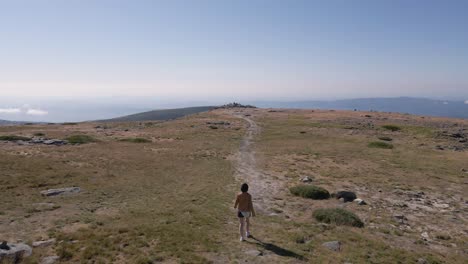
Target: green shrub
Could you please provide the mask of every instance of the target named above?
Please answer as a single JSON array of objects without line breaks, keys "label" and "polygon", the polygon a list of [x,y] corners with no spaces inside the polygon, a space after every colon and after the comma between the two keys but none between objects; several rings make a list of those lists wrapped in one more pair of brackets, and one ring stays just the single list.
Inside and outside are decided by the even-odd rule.
[{"label": "green shrub", "polygon": [[8,135],[4,136],[0,136],[0,140],[5,141],[16,141],[20,140],[25,141],[30,141],[31,139],[32,138],[22,136]]},{"label": "green shrub", "polygon": [[389,137],[383,136],[377,138],[384,141],[392,141],[393,139]]},{"label": "green shrub", "polygon": [[123,138],[125,139],[121,139],[119,140],[125,142],[140,143],[148,143],[152,141],[144,138]]},{"label": "green shrub", "polygon": [[73,135],[66,138],[66,139],[69,143],[74,144],[83,144],[97,141],[92,137],[87,135]]},{"label": "green shrub", "polygon": [[360,219],[360,218],[353,213],[341,208],[325,208],[321,209],[318,209],[313,212],[313,216],[317,221],[330,224],[349,226],[357,227],[361,228],[365,225]]},{"label": "green shrub", "polygon": [[383,125],[382,127],[385,129],[392,131],[397,131],[401,130],[401,127],[400,127],[396,125]]},{"label": "green shrub", "polygon": [[45,134],[41,132],[36,132],[38,133],[34,133],[34,136],[45,136]]},{"label": "green shrub", "polygon": [[294,195],[317,200],[330,198],[330,193],[325,189],[317,186],[307,185],[298,185],[300,186],[295,186],[290,188],[290,192]]},{"label": "green shrub", "polygon": [[373,148],[392,149],[395,147],[392,144],[384,142],[376,141],[373,142],[370,142],[368,145],[368,147]]},{"label": "green shrub", "polygon": [[61,125],[76,125],[79,123],[73,122],[66,122]]}]

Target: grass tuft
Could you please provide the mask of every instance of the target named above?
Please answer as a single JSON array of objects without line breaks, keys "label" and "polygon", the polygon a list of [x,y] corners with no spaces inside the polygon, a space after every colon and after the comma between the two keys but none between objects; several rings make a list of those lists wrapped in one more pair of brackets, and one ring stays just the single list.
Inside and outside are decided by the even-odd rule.
[{"label": "grass tuft", "polygon": [[306,198],[314,199],[317,200],[326,199],[330,198],[330,193],[325,189],[317,186],[307,185],[298,185],[300,186],[295,186],[290,188],[290,192],[294,195]]},{"label": "grass tuft", "polygon": [[144,138],[123,138],[125,139],[120,139],[120,141],[124,142],[141,143],[148,143],[152,141]]},{"label": "grass tuft", "polygon": [[360,218],[353,213],[344,209],[340,208],[321,208],[323,209],[318,209],[313,212],[313,216],[317,221],[330,224],[349,226],[357,227],[361,228],[364,227],[364,223],[360,219]]},{"label": "grass tuft", "polygon": [[21,136],[11,135],[8,135],[4,136],[0,136],[0,140],[5,141],[16,141],[20,140],[25,141],[30,141],[31,139],[32,138]]},{"label": "grass tuft", "polygon": [[372,142],[371,141],[368,145],[369,148],[377,148],[388,149],[392,149],[395,147],[392,144],[384,142],[376,141]]},{"label": "grass tuft", "polygon": [[400,127],[396,125],[383,125],[382,128],[389,130],[395,132],[393,131],[397,131],[401,130],[401,127]]},{"label": "grass tuft", "polygon": [[94,142],[97,140],[92,137],[87,135],[73,135],[66,138],[66,139],[69,143],[74,144],[83,144],[87,143]]}]

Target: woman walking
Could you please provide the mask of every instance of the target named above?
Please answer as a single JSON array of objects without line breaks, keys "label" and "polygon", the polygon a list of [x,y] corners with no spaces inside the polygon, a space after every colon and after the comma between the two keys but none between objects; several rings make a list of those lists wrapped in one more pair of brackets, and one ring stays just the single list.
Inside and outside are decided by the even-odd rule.
[{"label": "woman walking", "polygon": [[238,216],[240,225],[239,224],[240,242],[245,241],[246,237],[251,237],[250,232],[250,223],[249,218],[255,216],[255,212],[253,206],[252,200],[252,196],[248,192],[249,187],[245,182],[241,186],[241,192],[237,195],[234,207],[236,209],[238,209],[237,216]]}]

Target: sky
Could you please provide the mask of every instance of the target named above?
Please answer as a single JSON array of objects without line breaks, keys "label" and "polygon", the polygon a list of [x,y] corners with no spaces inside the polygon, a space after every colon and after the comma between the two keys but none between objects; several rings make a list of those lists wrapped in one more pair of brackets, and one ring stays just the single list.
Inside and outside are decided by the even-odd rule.
[{"label": "sky", "polygon": [[[332,99],[406,96],[468,100],[468,1],[394,0],[319,1],[237,0],[158,1],[154,0],[50,0],[44,1],[0,0],[0,97],[31,98],[80,98],[117,97],[168,98],[186,100],[279,100]],[[17,109],[45,111],[28,107],[26,99],[21,105],[0,105],[0,109]]]}]

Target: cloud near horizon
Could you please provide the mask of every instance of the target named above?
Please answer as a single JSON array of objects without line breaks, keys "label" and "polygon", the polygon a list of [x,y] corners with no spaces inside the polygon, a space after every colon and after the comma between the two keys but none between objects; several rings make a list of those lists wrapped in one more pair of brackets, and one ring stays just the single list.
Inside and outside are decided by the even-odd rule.
[{"label": "cloud near horizon", "polygon": [[21,109],[17,108],[0,108],[0,113],[9,114],[21,113]]},{"label": "cloud near horizon", "polygon": [[28,115],[39,116],[47,115],[48,113],[48,111],[43,110],[39,109],[27,108],[23,109],[19,108],[0,108],[0,114],[19,114],[24,113]]},{"label": "cloud near horizon", "polygon": [[30,115],[34,115],[38,116],[47,115],[48,113],[48,112],[43,110],[37,109],[28,109],[26,112],[26,114]]}]

